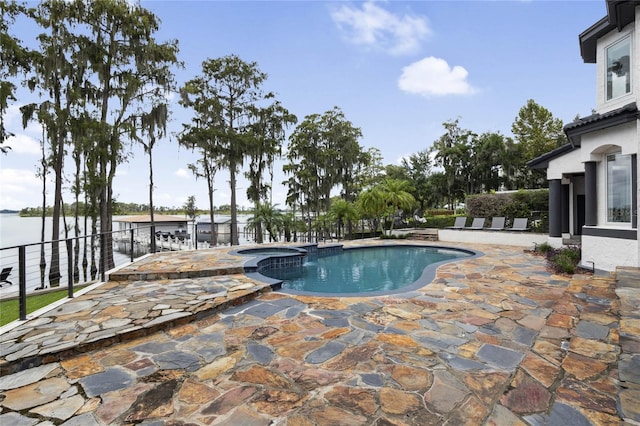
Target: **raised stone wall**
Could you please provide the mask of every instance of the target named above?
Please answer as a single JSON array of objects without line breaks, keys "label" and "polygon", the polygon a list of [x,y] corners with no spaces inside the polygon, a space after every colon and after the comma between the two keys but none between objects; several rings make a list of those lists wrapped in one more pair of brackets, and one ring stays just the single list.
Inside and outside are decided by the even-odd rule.
[{"label": "raised stone wall", "polygon": [[548,236],[545,234],[540,234],[527,232],[494,231],[466,230],[440,229],[437,236],[440,241],[465,243],[472,243],[516,246],[527,247],[534,247],[535,245],[547,242]]}]

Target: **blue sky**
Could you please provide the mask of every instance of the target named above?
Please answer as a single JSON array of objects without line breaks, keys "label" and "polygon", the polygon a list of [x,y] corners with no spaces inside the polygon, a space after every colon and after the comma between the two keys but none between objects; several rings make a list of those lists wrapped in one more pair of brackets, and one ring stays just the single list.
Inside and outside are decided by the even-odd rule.
[{"label": "blue sky", "polygon": [[[577,35],[606,15],[605,1],[378,1],[374,2],[274,1],[142,1],[142,5],[156,14],[162,22],[157,40],[178,39],[184,68],[175,73],[179,85],[201,73],[202,61],[234,53],[246,61],[254,61],[269,76],[263,88],[275,92],[278,100],[301,121],[306,115],[324,112],[336,106],[342,109],[347,119],[362,130],[361,144],[364,148],[375,147],[381,151],[385,164],[396,163],[403,157],[427,148],[443,133],[442,123],[459,117],[461,126],[477,133],[492,131],[510,136],[513,121],[528,99],[533,99],[567,124],[578,114],[589,116],[596,100],[595,65],[582,63]],[[35,123],[23,131],[17,113],[18,101],[4,118],[17,136],[8,142],[13,151],[0,159],[0,209],[17,209],[41,204],[41,185],[35,175],[41,131]],[[154,151],[154,205],[180,206],[193,194],[199,208],[208,206],[206,182],[193,178],[186,165],[196,162],[198,156],[178,145],[174,135],[160,141]],[[148,162],[141,148],[134,147],[131,159],[119,167],[113,190],[118,201],[148,203]],[[215,205],[229,204],[228,174],[220,171],[216,178]],[[190,112],[175,104],[169,130],[175,135],[191,117]],[[279,162],[276,166],[273,201],[283,206],[286,190],[278,183],[285,179]],[[249,207],[245,194],[247,183],[239,182],[238,204]],[[33,36],[16,27],[14,34],[25,40]]]}]

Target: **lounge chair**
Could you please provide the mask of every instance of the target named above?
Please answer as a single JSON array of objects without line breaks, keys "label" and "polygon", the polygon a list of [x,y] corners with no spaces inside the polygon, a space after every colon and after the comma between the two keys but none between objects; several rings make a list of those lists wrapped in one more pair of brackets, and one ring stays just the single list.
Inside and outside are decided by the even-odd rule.
[{"label": "lounge chair", "polygon": [[504,230],[505,224],[505,217],[493,217],[491,222],[491,226],[486,229],[491,230],[496,230],[494,231]]},{"label": "lounge chair", "polygon": [[470,227],[466,227],[463,229],[474,230],[481,230],[484,228],[485,218],[474,218],[471,226]]},{"label": "lounge chair", "polygon": [[512,227],[508,230],[517,231],[528,231],[530,228],[527,227],[528,222],[528,218],[515,218]]},{"label": "lounge chair", "polygon": [[3,283],[7,283],[12,286],[12,282],[7,279],[11,273],[12,269],[12,267],[4,267],[0,273],[0,286],[1,288]]},{"label": "lounge chair", "polygon": [[453,226],[447,227],[449,229],[464,229],[466,224],[467,217],[456,217],[455,222]]}]

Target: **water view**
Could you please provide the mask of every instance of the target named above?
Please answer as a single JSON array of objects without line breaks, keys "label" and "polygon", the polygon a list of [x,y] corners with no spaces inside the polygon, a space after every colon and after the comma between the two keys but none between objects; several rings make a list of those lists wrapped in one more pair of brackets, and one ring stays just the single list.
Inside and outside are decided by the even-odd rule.
[{"label": "water view", "polygon": [[[45,244],[45,261],[47,265],[41,277],[40,258],[40,247],[42,219],[38,217],[21,217],[16,213],[0,214],[0,268],[13,268],[8,278],[13,284],[4,283],[0,290],[0,297],[17,295],[19,290],[18,281],[19,262],[17,246],[28,245],[25,249],[26,259],[26,280],[27,292],[49,286],[48,280],[51,245]],[[59,244],[60,250],[60,268],[61,278],[60,285],[65,288],[68,282],[67,273],[68,269],[66,244],[63,242]],[[96,275],[91,273],[91,259],[89,258],[85,274],[81,266],[85,241],[80,239],[80,282],[92,281]],[[247,244],[252,242],[247,234],[243,232],[247,218],[246,214],[238,217],[239,227],[239,244]],[[131,261],[130,255],[118,251],[118,244],[113,252],[115,267],[121,266]],[[52,218],[48,216],[45,220],[45,241],[52,241]],[[73,218],[69,217],[65,219],[67,227],[71,228],[74,224]],[[64,223],[61,223],[61,234],[58,239],[65,239]],[[229,216],[216,216],[216,222],[228,220]],[[85,235],[83,218],[80,222],[81,235]],[[200,242],[198,249],[209,248],[209,244]],[[196,248],[191,237],[187,248]],[[75,238],[75,233],[71,230],[68,234],[68,238]],[[194,234],[193,224],[187,231],[190,235]],[[206,220],[209,218],[202,217],[195,220]],[[96,263],[99,257],[96,250]],[[90,233],[90,221],[87,226]],[[87,238],[86,245],[91,242]],[[90,249],[86,248],[89,255]],[[115,219],[123,216],[116,216]]]}]

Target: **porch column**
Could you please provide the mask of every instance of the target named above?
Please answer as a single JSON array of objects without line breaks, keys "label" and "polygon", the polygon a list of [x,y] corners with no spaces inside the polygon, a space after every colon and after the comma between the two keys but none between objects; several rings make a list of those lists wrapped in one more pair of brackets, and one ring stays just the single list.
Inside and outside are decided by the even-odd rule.
[{"label": "porch column", "polygon": [[632,187],[632,200],[631,204],[632,208],[631,224],[633,229],[637,229],[637,189],[638,191],[637,184],[637,154],[632,154],[631,163]]},{"label": "porch column", "polygon": [[553,179],[549,181],[549,237],[562,237],[562,188],[561,179]]},{"label": "porch column", "polygon": [[597,226],[597,181],[596,177],[597,167],[597,162],[591,161],[585,163],[585,226]]},{"label": "porch column", "polygon": [[562,233],[566,234],[570,233],[569,225],[570,225],[569,217],[570,213],[569,209],[570,205],[570,185],[566,184],[562,184]]}]

